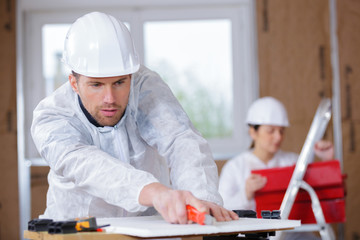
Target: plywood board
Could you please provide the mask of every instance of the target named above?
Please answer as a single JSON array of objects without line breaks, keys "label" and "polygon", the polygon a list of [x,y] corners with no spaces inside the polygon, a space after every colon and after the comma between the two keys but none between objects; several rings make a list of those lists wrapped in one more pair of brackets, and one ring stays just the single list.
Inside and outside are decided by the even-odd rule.
[{"label": "plywood board", "polygon": [[358,105],[360,101],[360,46],[360,33],[358,30],[360,27],[360,1],[348,0],[337,1],[337,12],[339,55],[341,102],[342,124],[343,146],[343,161],[344,171],[347,175],[346,184],[347,193],[346,204],[346,215],[347,221],[345,224],[345,239],[360,239],[360,230],[358,222],[358,218],[360,213],[360,196],[359,187],[360,177],[359,173],[360,167],[360,109]]},{"label": "plywood board", "polygon": [[346,193],[346,221],[345,228],[346,232],[345,239],[357,239],[356,236],[360,237],[360,231],[358,221],[360,210],[359,201],[360,203],[360,193],[359,188],[360,176],[359,172],[360,168],[360,151],[359,147],[360,139],[360,121],[347,121],[342,123],[343,137],[343,162],[344,172],[348,178],[345,179]]},{"label": "plywood board", "polygon": [[49,171],[49,167],[47,166],[40,167],[38,166],[32,166],[31,169],[31,219],[37,218],[44,213],[44,212],[46,208],[46,196],[48,188],[48,184],[47,177]]},{"label": "plywood board", "polygon": [[360,74],[360,32],[355,30],[360,29],[360,2],[351,0],[343,0],[341,1],[337,1],[338,21],[338,34],[340,75],[341,80],[340,82],[341,88],[342,118],[345,120],[360,120],[360,112],[357,105],[360,100],[360,94],[358,94],[360,90],[360,80],[359,82]]},{"label": "plywood board", "polygon": [[283,102],[288,112],[290,123],[283,146],[284,150],[300,152],[317,107],[322,97],[331,97],[332,79],[330,56],[329,19],[328,0],[320,0],[316,1],[308,0],[257,0],[258,53],[259,57],[259,78],[260,96],[273,96]]},{"label": "plywood board", "polygon": [[300,221],[294,220],[257,219],[247,218],[240,218],[242,219],[226,222],[217,222],[213,225],[185,224],[172,224],[168,223],[160,216],[148,216],[146,217],[114,218],[107,218],[97,219],[98,225],[112,224],[110,226],[105,228],[107,233],[115,233],[145,238],[170,237],[182,236],[201,235],[206,235],[230,233],[239,233],[276,230],[295,228],[301,226]]},{"label": "plywood board", "polygon": [[17,120],[16,97],[16,23],[15,19],[16,5],[16,0],[9,0],[5,1],[0,1],[0,69],[1,74],[0,87],[0,150],[2,154],[0,164],[0,239],[19,239],[19,207],[18,184],[17,145]]}]

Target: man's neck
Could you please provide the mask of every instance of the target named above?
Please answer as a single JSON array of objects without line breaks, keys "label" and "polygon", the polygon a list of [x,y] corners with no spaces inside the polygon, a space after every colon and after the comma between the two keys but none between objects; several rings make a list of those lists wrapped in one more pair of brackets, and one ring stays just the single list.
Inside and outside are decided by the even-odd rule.
[{"label": "man's neck", "polygon": [[78,94],[78,98],[79,100],[80,106],[82,110],[89,122],[93,124],[94,126],[99,127],[104,127],[100,125],[92,116],[86,109],[83,104],[79,95]]}]

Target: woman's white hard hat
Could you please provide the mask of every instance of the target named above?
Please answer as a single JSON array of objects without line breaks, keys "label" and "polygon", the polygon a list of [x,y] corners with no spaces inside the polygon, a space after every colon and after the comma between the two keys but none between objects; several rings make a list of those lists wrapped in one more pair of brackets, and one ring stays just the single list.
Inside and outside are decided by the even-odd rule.
[{"label": "woman's white hard hat", "polygon": [[265,97],[258,99],[252,103],[249,109],[247,114],[246,123],[252,125],[270,125],[288,127],[289,123],[286,110],[283,104],[278,100],[272,97]]},{"label": "woman's white hard hat", "polygon": [[104,13],[96,12],[92,12],[79,18],[73,23],[68,32],[65,41],[63,56],[63,62],[73,71],[82,75],[90,77],[108,77],[128,75],[138,71],[140,65],[139,58],[133,43],[130,33],[125,25],[114,17]]}]

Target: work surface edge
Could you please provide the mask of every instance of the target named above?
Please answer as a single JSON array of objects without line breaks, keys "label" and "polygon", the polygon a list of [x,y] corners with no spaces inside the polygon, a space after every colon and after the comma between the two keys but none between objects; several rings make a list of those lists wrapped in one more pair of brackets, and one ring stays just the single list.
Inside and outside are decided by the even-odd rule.
[{"label": "work surface edge", "polygon": [[227,222],[217,222],[213,225],[183,224],[171,224],[164,221],[161,216],[149,216],[145,217],[135,217],[113,218],[101,218],[97,219],[98,225],[110,224],[110,226],[104,228],[106,232],[79,233],[73,234],[49,234],[46,232],[40,232],[40,233],[25,231],[23,236],[28,239],[70,240],[86,239],[87,240],[97,239],[100,237],[105,240],[111,240],[120,239],[124,240],[129,239],[166,238],[178,237],[187,238],[194,236],[228,235],[231,234],[257,232],[279,231],[293,229],[300,226],[300,221],[294,220],[261,219],[251,218],[241,218],[238,220]]},{"label": "work surface edge", "polygon": [[147,216],[145,217],[108,218],[101,218],[97,220],[99,225],[103,225],[110,224],[110,226],[105,228],[106,232],[123,234],[143,238],[173,237],[176,236],[203,235],[210,235],[226,233],[241,233],[265,231],[272,231],[292,229],[301,226],[300,221],[296,220],[265,219],[251,218],[239,218],[241,219],[225,222],[216,222],[212,225],[186,224],[172,224],[168,223],[160,216]]}]

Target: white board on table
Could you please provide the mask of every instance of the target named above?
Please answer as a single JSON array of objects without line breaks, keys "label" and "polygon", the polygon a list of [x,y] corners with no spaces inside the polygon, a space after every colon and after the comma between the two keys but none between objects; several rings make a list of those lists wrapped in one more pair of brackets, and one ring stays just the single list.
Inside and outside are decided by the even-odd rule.
[{"label": "white board on table", "polygon": [[144,217],[134,217],[112,218],[97,218],[97,224],[100,225],[110,224],[110,226],[105,228],[107,233],[115,233],[132,236],[144,238],[169,237],[180,236],[203,235],[230,233],[240,233],[262,231],[269,231],[291,229],[301,226],[300,221],[296,220],[259,219],[255,218],[241,218],[237,220],[226,222],[216,222],[212,225],[186,224],[172,224],[168,223],[160,216],[148,216]]}]

